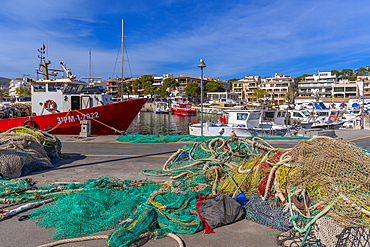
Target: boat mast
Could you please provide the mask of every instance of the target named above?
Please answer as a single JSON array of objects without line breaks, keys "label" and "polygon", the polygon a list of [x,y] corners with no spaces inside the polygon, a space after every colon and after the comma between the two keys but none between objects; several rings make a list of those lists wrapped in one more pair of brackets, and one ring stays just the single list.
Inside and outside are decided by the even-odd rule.
[{"label": "boat mast", "polygon": [[122,53],[121,60],[121,67],[122,65],[121,71],[122,69],[121,74],[121,101],[123,101],[123,77],[124,61],[124,53],[123,49],[124,49],[123,45],[124,40],[122,39],[124,39],[123,32],[123,18],[122,21],[122,30],[121,45],[122,45],[121,48]]}]

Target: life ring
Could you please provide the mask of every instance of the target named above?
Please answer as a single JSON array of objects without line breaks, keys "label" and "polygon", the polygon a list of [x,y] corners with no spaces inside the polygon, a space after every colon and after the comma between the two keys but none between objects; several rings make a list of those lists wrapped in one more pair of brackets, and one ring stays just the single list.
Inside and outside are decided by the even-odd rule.
[{"label": "life ring", "polygon": [[36,128],[36,122],[31,119],[27,120],[23,123],[23,126],[28,127],[28,126],[34,128]]},{"label": "life ring", "polygon": [[56,105],[55,101],[54,101],[50,99],[48,101],[47,99],[44,103],[44,108],[49,111],[51,112],[55,110],[56,106]]},{"label": "life ring", "polygon": [[334,115],[330,115],[328,118],[328,123],[332,123],[336,121],[337,119],[338,118]]}]

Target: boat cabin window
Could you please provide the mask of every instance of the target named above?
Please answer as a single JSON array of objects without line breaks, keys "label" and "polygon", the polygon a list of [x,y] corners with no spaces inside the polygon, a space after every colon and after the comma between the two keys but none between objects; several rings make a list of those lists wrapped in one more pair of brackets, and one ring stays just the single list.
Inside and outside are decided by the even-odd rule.
[{"label": "boat cabin window", "polygon": [[274,119],[275,112],[264,112],[264,120],[269,120]]},{"label": "boat cabin window", "polygon": [[77,88],[79,85],[74,84],[73,86],[72,84],[71,94],[75,94],[77,92]]},{"label": "boat cabin window", "polygon": [[285,118],[286,112],[284,111],[278,111],[277,118]]},{"label": "boat cabin window", "polygon": [[311,114],[307,111],[302,111],[303,115],[306,115],[304,116],[309,117],[310,115]]},{"label": "boat cabin window", "polygon": [[256,113],[251,113],[249,119],[250,120],[258,120],[260,117],[261,113],[259,112],[254,112]]},{"label": "boat cabin window", "polygon": [[64,83],[48,83],[48,91],[51,92],[56,92],[58,90],[63,90],[64,86]]},{"label": "boat cabin window", "polygon": [[45,83],[35,83],[34,85],[33,83],[34,92],[46,92],[46,87]]},{"label": "boat cabin window", "polygon": [[293,117],[297,117],[301,118],[304,116],[299,112],[294,112]]},{"label": "boat cabin window", "polygon": [[338,112],[337,111],[332,111],[334,112],[330,112],[330,115],[338,116],[337,115]]},{"label": "boat cabin window", "polygon": [[237,120],[246,120],[248,117],[248,113],[237,113]]},{"label": "boat cabin window", "polygon": [[66,88],[64,92],[65,93],[70,93],[72,88],[72,84],[67,84]]},{"label": "boat cabin window", "polygon": [[84,85],[78,85],[76,92],[78,94],[80,94],[82,89],[84,88]]},{"label": "boat cabin window", "polygon": [[320,116],[329,116],[329,112],[319,112]]}]

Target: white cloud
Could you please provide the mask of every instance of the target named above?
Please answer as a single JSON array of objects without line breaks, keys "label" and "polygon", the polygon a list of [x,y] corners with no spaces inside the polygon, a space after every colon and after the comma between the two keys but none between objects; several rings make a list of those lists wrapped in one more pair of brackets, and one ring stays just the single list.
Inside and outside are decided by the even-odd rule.
[{"label": "white cloud", "polygon": [[[321,66],[330,66],[339,70],[344,66],[357,66],[365,61],[361,58],[368,52],[368,41],[370,37],[365,28],[369,20],[368,14],[370,5],[363,4],[358,8],[362,1],[353,2],[341,1],[264,1],[248,2],[242,1],[233,5],[222,1],[206,5],[193,2],[194,8],[185,8],[194,12],[174,14],[172,6],[181,4],[185,7],[188,2],[168,0],[157,7],[151,2],[141,0],[140,4],[127,1],[116,1],[109,4],[102,1],[75,1],[70,0],[62,2],[46,1],[6,1],[0,11],[3,18],[0,22],[0,76],[16,77],[13,71],[28,72],[37,67],[37,50],[46,40],[46,29],[48,30],[49,58],[56,64],[63,59],[77,76],[87,76],[88,48],[92,48],[93,76],[112,77],[119,41],[120,29],[106,33],[105,29],[120,25],[120,18],[125,18],[125,24],[130,30],[130,35],[126,40],[131,67],[133,75],[171,73],[176,76],[180,74],[199,75],[198,63],[200,58],[204,59],[207,65],[204,75],[223,78],[253,74],[281,72],[272,70],[279,69],[297,75],[319,70]],[[162,29],[153,31],[156,26]],[[139,27],[135,31],[131,26]],[[219,9],[214,9],[219,4]],[[161,11],[166,14],[160,15]]]}]

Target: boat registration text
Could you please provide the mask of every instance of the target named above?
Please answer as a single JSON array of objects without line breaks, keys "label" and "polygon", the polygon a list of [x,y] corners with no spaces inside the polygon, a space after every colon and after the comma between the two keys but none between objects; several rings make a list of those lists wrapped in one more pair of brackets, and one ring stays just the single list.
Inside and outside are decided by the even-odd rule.
[{"label": "boat registration text", "polygon": [[80,114],[74,115],[63,117],[57,117],[58,123],[59,124],[63,122],[66,123],[68,122],[69,123],[77,121],[87,120],[90,119],[94,119],[99,118],[98,112],[95,112],[91,113],[87,113],[83,115],[78,115]]}]

